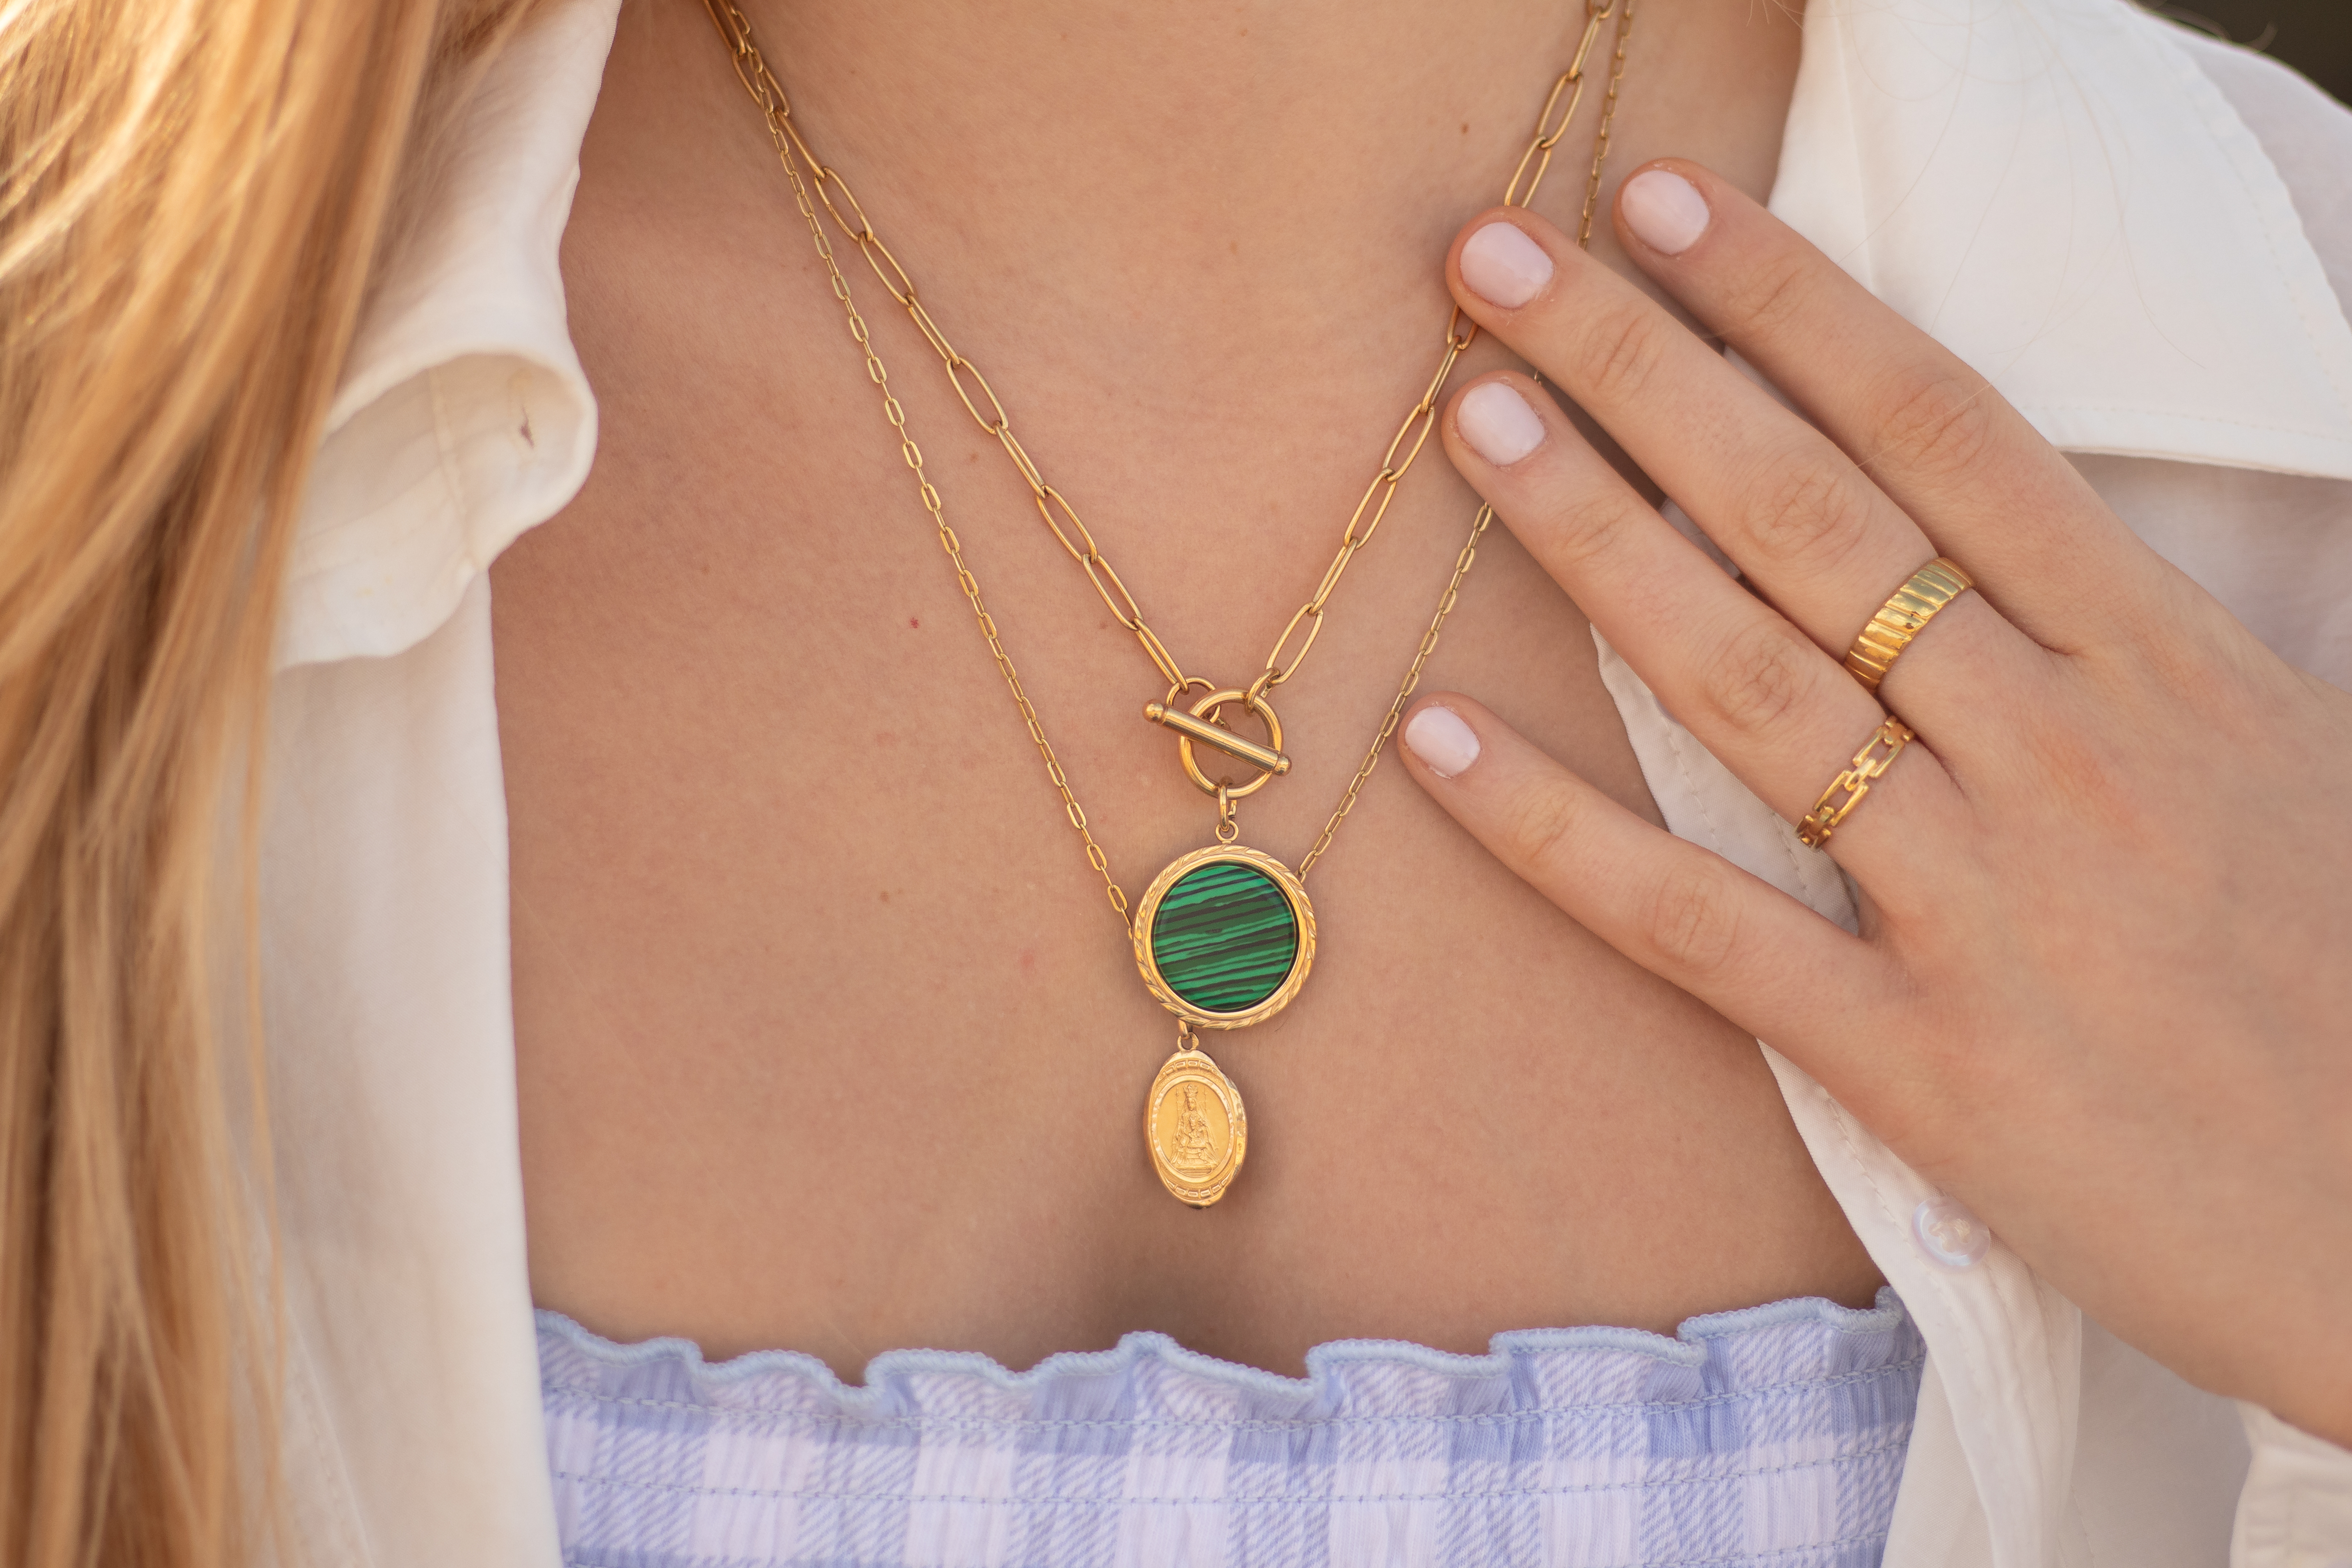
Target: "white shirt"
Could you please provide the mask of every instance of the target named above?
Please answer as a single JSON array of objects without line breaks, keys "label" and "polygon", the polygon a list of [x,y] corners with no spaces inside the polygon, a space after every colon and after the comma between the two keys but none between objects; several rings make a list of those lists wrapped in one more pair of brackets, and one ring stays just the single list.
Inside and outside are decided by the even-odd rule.
[{"label": "white shirt", "polygon": [[[289,1317],[286,1474],[301,1544],[317,1562],[467,1568],[557,1564],[525,1255],[509,971],[506,834],[486,572],[499,552],[574,495],[593,459],[597,410],[569,340],[557,255],[618,0],[547,0],[488,75],[418,240],[388,276],[356,343],[311,482],[287,589],[263,858],[262,948]],[[1813,0],[1771,207],[1882,297],[1982,370],[2147,541],[2200,580],[2285,658],[2342,685],[2352,680],[2352,116],[2276,65],[2164,26],[2120,0]],[[2193,1389],[2112,1338],[2000,1246],[1958,1272],[1936,1265],[1911,1232],[1914,1209],[1935,1190],[1768,1047],[1797,1127],[1848,1219],[1926,1335],[1930,1358],[1885,1561],[1897,1568],[2100,1563],[2305,1568],[2352,1563],[2352,1455]],[[1605,645],[1601,670],[1667,824],[1850,925],[1847,887],[1674,721]]]}]

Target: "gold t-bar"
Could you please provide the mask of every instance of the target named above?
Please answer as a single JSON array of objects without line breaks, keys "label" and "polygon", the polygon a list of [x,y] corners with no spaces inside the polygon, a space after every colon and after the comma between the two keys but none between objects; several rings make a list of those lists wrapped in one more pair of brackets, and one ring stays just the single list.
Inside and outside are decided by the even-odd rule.
[{"label": "gold t-bar", "polygon": [[1286,754],[1251,742],[1219,726],[1153,700],[1143,708],[1145,719],[1173,730],[1277,776],[1286,774],[1292,764]]}]

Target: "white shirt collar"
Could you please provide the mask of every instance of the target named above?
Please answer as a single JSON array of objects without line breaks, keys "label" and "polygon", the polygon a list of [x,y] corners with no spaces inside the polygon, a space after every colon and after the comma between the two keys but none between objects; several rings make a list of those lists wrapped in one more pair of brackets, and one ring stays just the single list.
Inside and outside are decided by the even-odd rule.
[{"label": "white shirt collar", "polygon": [[522,531],[559,511],[586,479],[596,443],[596,405],[569,336],[558,251],[579,176],[579,154],[610,47],[619,0],[557,0],[542,5],[488,70],[457,132],[449,169],[409,242],[389,266],[356,339],[310,480],[289,567],[278,650],[279,667],[401,652],[421,641],[452,616],[468,584]]},{"label": "white shirt collar", "polygon": [[[1772,208],[1897,308],[1978,366],[2061,447],[2352,478],[2352,334],[2275,170],[2239,117],[2161,26],[2122,0],[1813,0]],[[596,406],[569,340],[557,255],[619,0],[551,0],[494,66],[474,106],[449,176],[416,241],[390,269],[356,343],[310,485],[290,570],[280,665],[400,652],[446,621],[469,582],[522,531],[561,510],[584,480],[594,448]]]},{"label": "white shirt collar", "polygon": [[1813,0],[1772,208],[1879,295],[1983,372],[2057,447],[2352,479],[2352,333],[2278,174],[2255,138],[2167,27],[2123,0]]}]

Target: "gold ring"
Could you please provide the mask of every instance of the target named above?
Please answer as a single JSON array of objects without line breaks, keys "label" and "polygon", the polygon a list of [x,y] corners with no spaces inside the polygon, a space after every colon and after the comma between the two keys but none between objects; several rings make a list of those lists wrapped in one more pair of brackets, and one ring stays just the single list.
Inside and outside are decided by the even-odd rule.
[{"label": "gold ring", "polygon": [[1973,579],[1949,558],[1939,556],[1918,571],[1881,606],[1853,641],[1844,657],[1843,665],[1866,689],[1875,692],[1891,666],[1938,611],[1973,585]]},{"label": "gold ring", "polygon": [[[1848,767],[1827,787],[1796,829],[1801,844],[1818,849],[1823,848],[1833,832],[1870,792],[1872,782],[1885,773],[1916,735],[1900,719],[1890,714],[1853,755]],[[1873,754],[1881,745],[1886,748],[1882,754]]]}]

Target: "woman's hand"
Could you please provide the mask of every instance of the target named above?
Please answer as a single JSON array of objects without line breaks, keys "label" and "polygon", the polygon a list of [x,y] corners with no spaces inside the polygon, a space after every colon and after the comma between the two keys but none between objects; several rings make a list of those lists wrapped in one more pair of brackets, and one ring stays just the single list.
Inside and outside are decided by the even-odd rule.
[{"label": "woman's hand", "polygon": [[[1494,210],[1466,228],[1447,264],[1456,299],[1594,417],[1743,571],[1752,595],[1664,521],[1524,375],[1486,376],[1454,400],[1444,434],[1455,464],[1674,713],[1769,805],[1797,822],[1891,712],[1917,733],[1826,847],[1863,892],[1859,938],[1701,848],[1651,828],[1462,697],[1427,699],[1404,729],[1413,773],[1485,845],[1579,921],[1779,1048],[2097,1320],[2189,1378],[2345,1444],[2352,1430],[2352,697],[2282,663],[2206,594],[2138,542],[2072,468],[1979,377],[1748,199],[1695,166],[1671,161],[1629,180],[1616,218],[1628,253],[1696,318],[1762,371],[1813,423],[1791,414],[1647,298],[1524,210]],[[1920,632],[1873,696],[1839,661],[1861,627],[1916,568],[1943,554],[1976,580]]]}]

